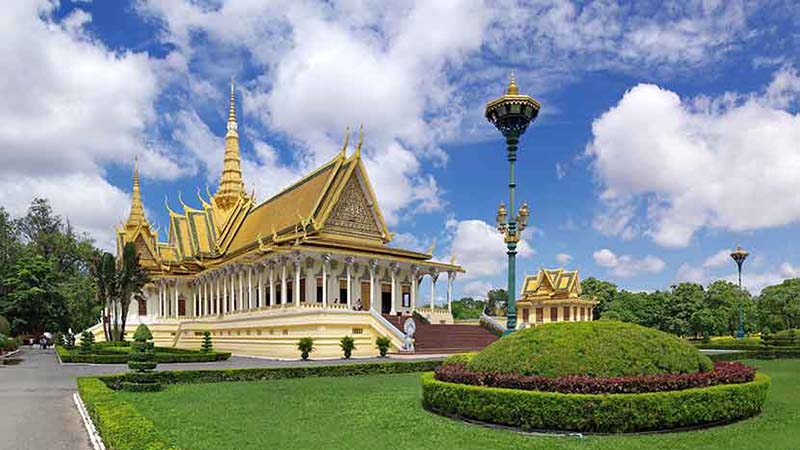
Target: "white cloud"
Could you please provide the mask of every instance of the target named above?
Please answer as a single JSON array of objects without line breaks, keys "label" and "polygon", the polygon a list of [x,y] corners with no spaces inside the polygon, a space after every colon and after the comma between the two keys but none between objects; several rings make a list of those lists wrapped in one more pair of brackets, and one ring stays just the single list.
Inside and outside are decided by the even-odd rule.
[{"label": "white cloud", "polygon": [[[456,263],[461,265],[467,270],[464,278],[469,279],[484,278],[494,276],[504,272],[507,267],[506,245],[501,234],[495,228],[480,220],[464,220],[450,224],[454,232],[451,249],[451,254],[456,257]],[[523,238],[518,245],[518,258],[525,258],[533,255],[533,250]]]},{"label": "white cloud", "polygon": [[134,154],[140,153],[147,168],[146,174],[156,170],[158,154],[143,150],[148,125],[156,118],[153,103],[158,93],[156,77],[152,69],[151,61],[145,53],[113,52],[85,33],[84,28],[92,19],[86,11],[76,10],[59,22],[52,18],[58,3],[41,0],[4,3],[0,21],[0,57],[6,64],[0,89],[0,154],[3,162],[0,166],[0,197],[4,205],[15,214],[23,214],[34,196],[48,197],[56,212],[65,216],[78,231],[91,233],[102,247],[113,248],[113,229],[125,215],[130,196],[105,180],[103,166],[112,163],[131,164]]},{"label": "white cloud", "polygon": [[115,247],[114,228],[126,220],[130,203],[130,196],[98,175],[78,173],[47,177],[0,178],[0,192],[3,196],[3,205],[15,216],[25,215],[32,200],[37,197],[48,199],[55,213],[64,217],[80,231],[89,233],[96,241],[97,245],[111,252]]},{"label": "white cloud", "polygon": [[628,237],[645,234],[662,246],[683,247],[689,244],[693,235],[702,228],[719,228],[736,231],[743,231],[790,224],[800,219],[800,198],[796,194],[800,188],[800,153],[796,150],[800,137],[800,116],[781,109],[796,92],[795,74],[789,69],[782,69],[764,95],[745,96],[730,94],[714,99],[699,97],[693,100],[683,100],[674,92],[649,84],[640,84],[626,92],[618,104],[594,121],[592,126],[593,138],[586,151],[594,158],[593,169],[602,187],[601,198],[608,208],[595,218],[595,227],[603,232]]},{"label": "white cloud", "polygon": [[723,267],[728,265],[733,266],[734,263],[730,256],[731,250],[727,249],[721,249],[713,255],[708,257],[703,263],[703,268],[716,268]]},{"label": "white cloud", "polygon": [[609,270],[612,275],[623,278],[631,277],[644,273],[660,273],[665,267],[665,262],[656,256],[648,255],[643,258],[639,259],[631,255],[618,255],[609,249],[605,248],[594,252],[592,256],[596,264]]},{"label": "white cloud", "polygon": [[563,267],[568,265],[571,262],[573,258],[571,255],[564,253],[558,253],[555,258],[559,265]]}]

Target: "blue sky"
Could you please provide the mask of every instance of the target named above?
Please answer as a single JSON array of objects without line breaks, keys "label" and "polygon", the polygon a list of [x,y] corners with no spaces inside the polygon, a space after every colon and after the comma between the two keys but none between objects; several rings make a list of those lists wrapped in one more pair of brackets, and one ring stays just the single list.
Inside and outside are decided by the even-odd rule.
[{"label": "blue sky", "polygon": [[531,217],[518,264],[518,274],[561,265],[637,290],[662,289],[677,281],[733,279],[735,266],[725,254],[738,242],[753,253],[745,268],[745,284],[754,291],[800,272],[796,238],[800,216],[800,75],[797,70],[799,7],[791,2],[602,2],[530,1],[309,2],[144,0],[125,2],[29,0],[7,4],[0,20],[0,55],[4,59],[0,129],[0,205],[20,215],[35,195],[49,197],[58,212],[109,248],[113,242],[113,227],[127,216],[133,157],[139,155],[147,215],[154,224],[166,224],[165,199],[178,210],[178,191],[189,205],[197,205],[196,190],[214,189],[221,169],[229,78],[236,78],[246,184],[263,200],[337,153],[346,127],[365,126],[365,161],[398,246],[424,251],[436,239],[436,258],[460,262],[468,271],[456,285],[457,295],[482,295],[488,288],[504,286],[505,256],[501,238],[492,229],[497,204],[506,198],[507,168],[501,136],[483,119],[483,104],[502,93],[513,70],[521,90],[542,102],[542,113],[523,138],[518,165],[518,199],[530,202]]}]

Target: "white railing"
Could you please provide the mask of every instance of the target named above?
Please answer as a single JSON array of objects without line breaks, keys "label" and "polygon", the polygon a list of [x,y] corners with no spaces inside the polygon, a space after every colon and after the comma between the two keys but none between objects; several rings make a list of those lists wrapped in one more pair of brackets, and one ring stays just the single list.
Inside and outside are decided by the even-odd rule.
[{"label": "white railing", "polygon": [[320,303],[307,303],[303,302],[298,308],[294,303],[264,306],[257,308],[242,310],[230,311],[226,313],[211,314],[200,316],[183,315],[179,316],[158,316],[157,320],[164,321],[199,320],[213,318],[239,317],[261,313],[278,313],[291,311],[308,310],[318,310],[323,311],[327,310],[348,311],[357,312],[345,304],[331,303],[324,306]]},{"label": "white railing", "polygon": [[502,334],[507,330],[507,326],[496,319],[488,315],[483,311],[480,318],[482,324],[485,323],[489,327],[497,331]]},{"label": "white railing", "polygon": [[374,318],[390,332],[394,335],[394,337],[400,340],[400,342],[403,342],[405,338],[405,334],[399,330],[381,314],[373,309],[369,310],[370,315]]}]

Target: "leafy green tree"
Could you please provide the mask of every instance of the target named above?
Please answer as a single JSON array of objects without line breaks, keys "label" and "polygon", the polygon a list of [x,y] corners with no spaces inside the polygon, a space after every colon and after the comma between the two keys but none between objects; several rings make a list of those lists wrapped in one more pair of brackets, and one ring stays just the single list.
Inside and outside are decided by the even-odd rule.
[{"label": "leafy green tree", "polygon": [[794,278],[785,280],[780,284],[766,287],[761,292],[758,299],[758,314],[762,327],[767,327],[773,332],[800,327],[800,279]]},{"label": "leafy green tree", "polygon": [[471,297],[465,297],[452,302],[452,313],[454,319],[478,319],[486,307],[486,302],[474,299]]},{"label": "leafy green tree", "polygon": [[594,297],[598,302],[593,314],[595,320],[599,319],[603,312],[609,309],[611,305],[615,300],[618,293],[618,288],[615,284],[592,277],[581,280],[582,295],[588,297]]},{"label": "leafy green tree", "polygon": [[[13,268],[22,251],[22,244],[14,221],[6,210],[0,206],[0,281],[4,280],[12,274]],[[0,309],[2,309],[2,299],[9,294],[9,288],[0,282]]]},{"label": "leafy green tree", "polygon": [[488,291],[487,295],[486,308],[489,315],[506,315],[506,307],[508,298],[506,289],[499,288]]},{"label": "leafy green tree", "polygon": [[68,326],[68,319],[65,299],[58,290],[56,276],[52,263],[41,256],[27,252],[14,263],[11,274],[4,282],[10,291],[3,303],[3,314],[10,319],[13,333],[17,335],[22,334],[33,334],[38,335],[48,330],[55,331],[64,331]]}]

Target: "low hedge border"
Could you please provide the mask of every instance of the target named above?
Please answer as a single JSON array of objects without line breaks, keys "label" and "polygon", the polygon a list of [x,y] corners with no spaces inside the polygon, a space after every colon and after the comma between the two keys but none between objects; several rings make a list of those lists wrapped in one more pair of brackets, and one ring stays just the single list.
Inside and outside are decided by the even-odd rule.
[{"label": "low hedge border", "polygon": [[718,361],[712,371],[687,374],[670,374],[601,378],[574,375],[559,377],[530,376],[511,374],[476,372],[466,369],[463,364],[446,363],[435,370],[435,378],[440,381],[477,386],[482,386],[545,392],[558,392],[568,394],[606,394],[662,392],[706,387],[716,385],[752,382],[755,375],[755,369],[738,362],[726,362]]},{"label": "low hedge border", "polygon": [[[371,363],[331,365],[234,369],[201,370],[185,371],[161,371],[152,373],[153,379],[163,384],[184,384],[271,380],[311,377],[332,377],[425,372],[434,370],[441,362],[437,360]],[[112,389],[119,390],[124,382],[136,382],[129,373],[98,377]]]},{"label": "low hedge border", "polygon": [[[57,353],[63,363],[111,364],[124,364],[128,362],[129,356],[129,352],[116,352],[104,350],[100,353],[81,354],[77,349],[72,351],[56,345]],[[158,363],[178,363],[211,362],[230,359],[231,352],[211,352],[205,353],[180,349],[180,352],[169,351],[165,352],[159,350],[162,348],[156,348],[155,358]]]},{"label": "low hedge border", "polygon": [[770,378],[759,372],[751,383],[720,385],[703,388],[640,394],[567,394],[474,386],[443,382],[435,379],[433,373],[426,373],[422,375],[423,405],[426,409],[445,415],[508,426],[527,431],[540,430],[552,430],[599,433],[621,433],[665,430],[729,422],[753,416],[760,412],[770,384]]},{"label": "low hedge border", "polygon": [[78,390],[87,410],[103,440],[106,448],[116,450],[176,450],[178,449],[159,440],[155,431],[155,426],[151,421],[136,410],[134,406],[114,395],[113,391],[99,379],[79,377],[77,380]]}]

